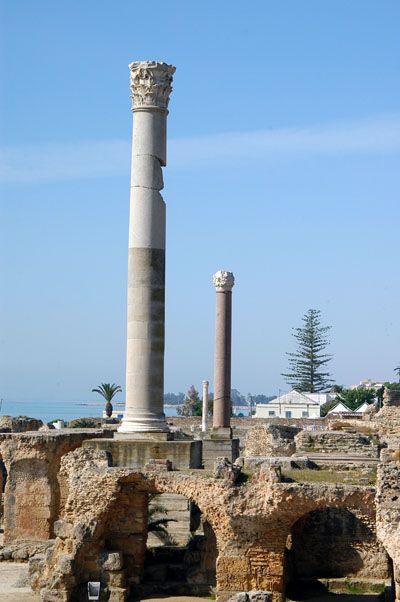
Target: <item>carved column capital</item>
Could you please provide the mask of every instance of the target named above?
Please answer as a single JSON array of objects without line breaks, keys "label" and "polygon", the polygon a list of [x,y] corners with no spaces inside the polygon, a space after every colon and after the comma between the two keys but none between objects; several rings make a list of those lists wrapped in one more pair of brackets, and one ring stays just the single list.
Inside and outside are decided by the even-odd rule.
[{"label": "carved column capital", "polygon": [[235,280],[232,272],[220,270],[213,275],[213,283],[216,288],[216,292],[224,292],[231,291],[234,285]]},{"label": "carved column capital", "polygon": [[130,86],[132,93],[132,110],[151,108],[166,111],[169,103],[169,96],[172,90],[171,84],[173,79],[173,75],[176,69],[175,67],[166,63],[153,61],[138,61],[130,64]]}]

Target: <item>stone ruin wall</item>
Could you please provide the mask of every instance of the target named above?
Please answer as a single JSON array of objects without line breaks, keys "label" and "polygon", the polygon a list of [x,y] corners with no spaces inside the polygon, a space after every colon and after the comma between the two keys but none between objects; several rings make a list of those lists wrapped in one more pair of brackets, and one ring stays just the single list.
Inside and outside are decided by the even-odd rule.
[{"label": "stone ruin wall", "polygon": [[391,462],[379,465],[378,472],[376,502],[377,513],[376,518],[376,523],[377,535],[387,551],[393,562],[393,568],[395,587],[395,597],[397,601],[400,600],[400,446],[398,441],[395,452],[394,458]]},{"label": "stone ruin wall", "polygon": [[244,457],[261,456],[291,456],[296,452],[295,436],[300,432],[300,428],[291,427],[282,425],[268,424],[253,427],[246,435]]},{"label": "stone ruin wall", "polygon": [[[9,476],[6,489],[6,537],[10,543],[35,538],[42,541],[56,535],[56,543],[32,562],[32,583],[37,591],[43,590],[43,600],[68,600],[77,584],[71,576],[78,572],[78,580],[98,575],[114,592],[115,600],[124,599],[128,573],[134,584],[141,580],[146,537],[147,495],[152,492],[181,494],[197,504],[214,530],[218,548],[217,571],[217,586],[219,598],[223,601],[233,592],[255,589],[272,590],[277,601],[282,598],[285,583],[285,548],[294,524],[310,511],[330,506],[350,509],[370,532],[372,538],[364,537],[354,546],[365,564],[370,565],[371,545],[380,559],[375,565],[384,571],[386,554],[375,539],[371,525],[376,523],[372,488],[350,486],[274,484],[256,478],[246,487],[232,487],[217,481],[178,473],[147,475],[127,469],[109,468],[107,459],[103,456],[91,461],[89,450],[67,453],[80,446],[85,438],[108,435],[91,431],[84,433],[44,433],[20,435],[0,434],[0,456],[4,460]],[[400,477],[395,455],[391,465],[383,465],[378,482],[378,537],[392,558],[398,588],[399,549],[397,543],[400,539],[396,481]],[[276,456],[284,438],[280,436],[270,437],[271,453]],[[127,526],[126,517],[128,513],[135,530]],[[381,494],[392,490],[390,500]],[[260,440],[259,434],[252,441]],[[397,462],[400,457],[397,446]],[[63,468],[57,471],[61,461]],[[28,523],[28,512],[32,520]]]},{"label": "stone ruin wall", "polygon": [[372,435],[368,436],[357,433],[347,432],[341,431],[337,432],[333,431],[313,431],[303,430],[296,435],[295,440],[296,452],[305,455],[315,453],[333,454],[332,455],[342,454],[375,458],[379,457],[379,451],[378,442]]},{"label": "stone ruin wall", "polygon": [[377,458],[379,454],[379,442],[375,434],[363,434],[343,431],[319,430],[303,430],[299,428],[272,424],[258,425],[246,433],[244,457],[281,457],[297,455],[304,456],[311,454],[341,454]]},{"label": "stone ruin wall", "polygon": [[[181,494],[197,504],[215,533],[218,551],[216,567],[218,598],[224,601],[234,592],[258,589],[272,591],[276,600],[281,600],[284,591],[285,550],[291,530],[296,521],[309,512],[329,506],[350,509],[368,529],[375,522],[374,488],[323,484],[304,485],[282,483],[273,484],[259,477],[245,487],[238,487],[213,479],[176,472],[158,473],[144,473],[127,469],[108,467],[108,460],[104,452],[86,448],[77,450],[63,458],[61,471],[67,476],[71,493],[66,504],[64,517],[55,524],[56,539],[54,551],[46,557],[35,560],[37,569],[33,571],[33,585],[45,601],[54,600],[54,590],[58,601],[79,599],[79,584],[98,579],[107,584],[115,599],[123,599],[127,594],[127,576],[133,588],[142,578],[146,536],[147,494],[152,492]],[[381,549],[375,540],[375,555]]]},{"label": "stone ruin wall", "polygon": [[68,493],[65,484],[59,474],[59,467],[62,456],[82,445],[83,439],[101,437],[108,435],[102,430],[83,432],[77,429],[73,431],[32,432],[19,434],[0,433],[0,458],[4,463],[7,473],[7,479],[4,494],[3,516],[4,534],[4,543],[20,541],[45,541],[53,537],[53,525],[59,516]]}]

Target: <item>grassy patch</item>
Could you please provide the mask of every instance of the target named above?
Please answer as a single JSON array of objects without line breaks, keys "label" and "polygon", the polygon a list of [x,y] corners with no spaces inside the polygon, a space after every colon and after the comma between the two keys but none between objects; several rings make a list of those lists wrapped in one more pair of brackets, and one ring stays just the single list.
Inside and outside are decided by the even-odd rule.
[{"label": "grassy patch", "polygon": [[[306,483],[315,483],[324,482],[341,484],[370,486],[376,484],[376,468],[374,467],[365,474],[360,470],[323,470],[301,469],[296,469],[286,470],[282,472],[283,481],[289,482]],[[368,483],[359,482],[359,479],[363,479],[368,478]]]},{"label": "grassy patch", "polygon": [[369,594],[371,593],[380,594],[384,593],[385,587],[385,583],[377,583],[367,584],[355,583],[348,581],[345,585],[345,594]]}]

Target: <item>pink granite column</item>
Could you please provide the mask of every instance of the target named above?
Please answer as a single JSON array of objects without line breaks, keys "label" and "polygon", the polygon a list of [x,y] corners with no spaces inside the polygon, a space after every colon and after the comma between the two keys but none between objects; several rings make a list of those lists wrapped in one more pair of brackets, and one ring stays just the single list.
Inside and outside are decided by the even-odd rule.
[{"label": "pink granite column", "polygon": [[231,400],[231,350],[232,288],[234,284],[234,277],[232,272],[223,271],[219,270],[213,277],[213,282],[216,289],[216,314],[215,337],[214,376],[214,381],[213,428],[230,428]]}]

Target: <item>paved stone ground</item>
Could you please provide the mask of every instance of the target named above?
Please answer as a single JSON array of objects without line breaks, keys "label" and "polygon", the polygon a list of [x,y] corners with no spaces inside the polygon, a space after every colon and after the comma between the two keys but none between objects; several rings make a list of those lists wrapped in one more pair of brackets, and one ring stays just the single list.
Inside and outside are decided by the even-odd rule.
[{"label": "paved stone ground", "polygon": [[159,595],[161,596],[150,598],[145,598],[144,597],[143,602],[160,602],[158,601],[163,600],[166,602],[205,602],[206,598],[199,597],[185,596],[165,596]]},{"label": "paved stone ground", "polygon": [[[28,585],[26,585],[28,573],[28,563],[18,563],[0,562],[0,602],[39,602],[40,598],[34,594]],[[21,587],[16,587],[16,585],[20,585],[24,585]]]}]

